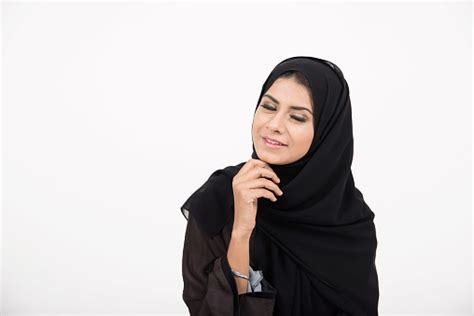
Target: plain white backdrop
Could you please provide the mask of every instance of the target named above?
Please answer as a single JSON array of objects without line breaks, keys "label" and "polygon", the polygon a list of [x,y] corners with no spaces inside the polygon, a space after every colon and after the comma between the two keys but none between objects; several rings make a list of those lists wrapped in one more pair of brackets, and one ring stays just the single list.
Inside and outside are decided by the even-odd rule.
[{"label": "plain white backdrop", "polygon": [[353,172],[355,183],[374,213],[378,239],[377,260],[380,290],[380,314],[471,314],[472,288],[471,140],[472,99],[472,8],[470,3],[239,3],[6,3],[2,3],[2,207],[1,314],[30,313],[188,313],[182,299],[181,257],[186,221],[178,208],[216,169],[248,160],[252,151],[251,122],[261,86],[273,67],[285,57],[307,55],[328,59],[340,66],[349,84],[353,116],[354,140]]}]

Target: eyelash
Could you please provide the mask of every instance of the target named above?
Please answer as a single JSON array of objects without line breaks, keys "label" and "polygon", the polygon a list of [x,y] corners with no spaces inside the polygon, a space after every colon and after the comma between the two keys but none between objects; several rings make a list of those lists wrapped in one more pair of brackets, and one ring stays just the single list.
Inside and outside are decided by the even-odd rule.
[{"label": "eyelash", "polygon": [[[307,119],[296,117],[298,116],[290,116],[297,121],[302,123],[307,121],[305,120]],[[259,105],[268,110],[274,111],[274,108],[270,107],[269,106],[265,104],[263,104]]]}]

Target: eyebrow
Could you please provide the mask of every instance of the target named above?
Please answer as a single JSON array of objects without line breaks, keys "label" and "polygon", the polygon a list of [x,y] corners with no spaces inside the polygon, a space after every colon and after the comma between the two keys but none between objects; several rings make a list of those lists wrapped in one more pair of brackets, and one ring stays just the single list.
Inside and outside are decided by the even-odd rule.
[{"label": "eyebrow", "polygon": [[[299,106],[290,106],[291,109],[300,110],[305,110],[312,114],[313,116],[313,114],[308,108]],[[272,96],[268,94],[265,94],[264,97],[266,97],[270,99],[274,102],[279,105],[279,101],[275,98]]]}]

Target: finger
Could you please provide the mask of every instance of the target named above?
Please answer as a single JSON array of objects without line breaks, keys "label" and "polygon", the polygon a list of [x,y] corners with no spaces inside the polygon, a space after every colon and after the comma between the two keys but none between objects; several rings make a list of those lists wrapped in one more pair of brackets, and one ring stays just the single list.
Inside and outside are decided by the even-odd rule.
[{"label": "finger", "polygon": [[280,183],[281,181],[277,175],[267,163],[261,160],[257,159],[249,159],[245,164],[239,171],[240,175],[241,181],[244,181],[260,177],[265,177],[271,179],[276,183]]},{"label": "finger", "polygon": [[239,173],[243,173],[242,174],[247,172],[252,169],[254,164],[253,160],[256,160],[251,158],[252,159],[247,160],[245,164],[243,165],[239,171]]},{"label": "finger", "polygon": [[255,160],[255,165],[253,166],[260,166],[264,168],[268,169],[273,172],[275,172],[268,163],[262,160],[256,159],[252,159]]},{"label": "finger", "polygon": [[271,179],[274,182],[279,184],[280,180],[276,174],[272,171],[268,169],[262,167],[258,167],[251,170],[244,174],[240,178],[242,182],[247,181],[249,181],[261,178],[267,179]]},{"label": "finger", "polygon": [[253,168],[254,167],[258,167],[258,166],[270,169],[271,171],[272,169],[269,164],[262,160],[258,159],[252,159]]},{"label": "finger", "polygon": [[260,178],[252,182],[252,187],[255,188],[265,188],[269,190],[272,190],[276,195],[281,196],[283,193],[283,191],[272,181],[265,178]]},{"label": "finger", "polygon": [[258,163],[256,161],[257,159],[250,158],[252,159],[248,159],[244,165],[242,166],[238,172],[238,180],[236,176],[235,178],[234,176],[233,183],[246,181],[247,180],[249,179],[248,174],[248,172],[255,168],[255,167]]},{"label": "finger", "polygon": [[273,170],[265,168],[257,168],[251,171],[254,177],[263,177],[271,179],[276,183],[280,183],[281,181],[281,180],[278,176]]},{"label": "finger", "polygon": [[255,193],[257,198],[262,197],[263,197],[275,202],[277,199],[274,194],[270,191],[265,189],[254,189]]}]

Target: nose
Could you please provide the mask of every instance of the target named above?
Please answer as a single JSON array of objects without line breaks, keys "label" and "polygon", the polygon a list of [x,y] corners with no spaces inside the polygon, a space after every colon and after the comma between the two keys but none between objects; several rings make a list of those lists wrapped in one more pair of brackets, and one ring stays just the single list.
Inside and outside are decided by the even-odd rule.
[{"label": "nose", "polygon": [[268,129],[275,132],[282,133],[283,129],[283,125],[282,121],[283,117],[283,113],[279,113],[275,115],[267,122],[266,127]]}]

